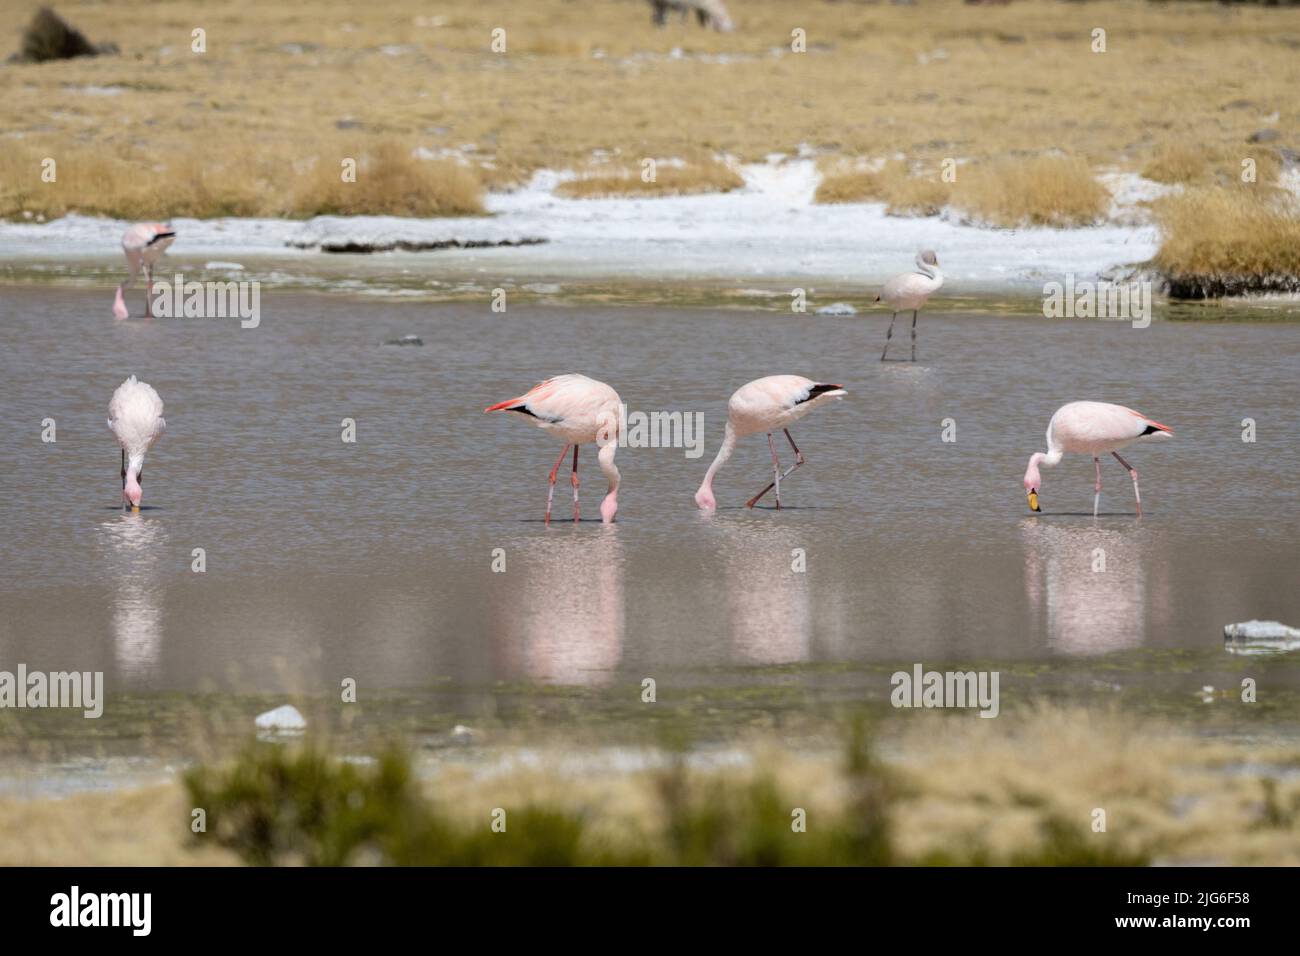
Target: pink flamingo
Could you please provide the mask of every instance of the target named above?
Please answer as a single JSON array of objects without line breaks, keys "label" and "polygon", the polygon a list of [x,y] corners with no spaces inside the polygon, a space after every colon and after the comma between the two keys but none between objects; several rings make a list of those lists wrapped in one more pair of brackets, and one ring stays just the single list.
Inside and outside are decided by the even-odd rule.
[{"label": "pink flamingo", "polygon": [[124,299],[124,292],[131,284],[143,268],[146,284],[146,317],[151,319],[152,279],[152,268],[175,238],[176,234],[169,224],[155,223],[139,223],[129,227],[122,239],[122,246],[127,260],[128,278],[117,287],[113,309],[115,318],[122,320],[130,317]]},{"label": "pink flamingo", "polygon": [[893,312],[881,361],[885,361],[895,321],[899,312],[911,310],[913,314],[911,336],[911,361],[916,361],[916,331],[917,313],[931,295],[943,285],[944,278],[939,266],[936,254],[931,249],[919,252],[916,259],[917,272],[906,273],[895,276],[886,281],[876,301],[883,301],[890,306]]},{"label": "pink flamingo", "polygon": [[1132,479],[1138,517],[1142,514],[1137,471],[1118,453],[1118,449],[1144,439],[1166,439],[1173,435],[1172,429],[1124,406],[1092,401],[1079,401],[1066,404],[1055,412],[1046,431],[1048,453],[1033,453],[1023,480],[1031,510],[1039,513],[1038,494],[1041,483],[1038,465],[1056,466],[1066,452],[1090,454],[1094,460],[1096,475],[1093,517],[1097,516],[1101,489],[1100,455],[1109,451],[1126,470]]},{"label": "pink flamingo", "polygon": [[109,404],[109,417],[107,424],[122,447],[122,480],[123,508],[129,506],[138,512],[142,495],[142,471],[145,454],[163,433],[166,423],[162,416],[164,403],[154,388],[132,375],[117,388]]},{"label": "pink flamingo", "polygon": [[[751,509],[771,489],[776,489],[776,507],[780,509],[780,482],[806,461],[789,432],[788,427],[819,405],[842,398],[847,392],[839,385],[818,383],[798,375],[776,375],[758,379],[743,386],[730,397],[728,404],[728,418],[721,447],[695,496],[696,505],[707,513],[716,510],[716,502],[712,489],[712,482],[716,473],[732,454],[738,439],[759,432],[766,432],[773,463],[774,480],[745,504]],[[782,472],[772,433],[778,429],[783,430],[795,454],[795,464]]]},{"label": "pink flamingo", "polygon": [[599,445],[598,462],[609,483],[608,491],[600,506],[602,522],[613,523],[617,509],[617,493],[620,486],[620,474],[614,462],[617,447],[620,399],[615,390],[608,385],[580,374],[570,373],[548,379],[538,384],[522,396],[487,407],[484,412],[511,411],[530,417],[536,426],[565,440],[565,446],[550,473],[545,521],[549,525],[558,470],[569,448],[573,445],[573,463],[571,477],[573,492],[573,521],[579,521],[578,445],[595,442]]}]

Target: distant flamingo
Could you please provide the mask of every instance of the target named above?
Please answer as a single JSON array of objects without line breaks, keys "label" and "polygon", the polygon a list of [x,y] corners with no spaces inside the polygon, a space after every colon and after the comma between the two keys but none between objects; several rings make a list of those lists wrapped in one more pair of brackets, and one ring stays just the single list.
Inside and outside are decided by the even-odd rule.
[{"label": "distant flamingo", "polygon": [[876,301],[883,301],[890,306],[893,312],[881,361],[885,361],[897,314],[901,311],[911,310],[913,314],[911,336],[911,361],[916,361],[916,331],[917,313],[931,295],[943,285],[944,278],[939,266],[936,254],[930,250],[925,250],[917,254],[916,263],[918,271],[897,275],[886,281]]},{"label": "distant flamingo", "polygon": [[145,454],[163,433],[166,423],[162,416],[164,404],[157,392],[147,383],[140,382],[132,374],[115,392],[110,402],[108,426],[122,447],[122,481],[124,508],[129,506],[138,511],[142,495],[142,471]]},{"label": "distant flamingo", "polygon": [[[766,432],[773,463],[774,480],[745,504],[751,509],[770,490],[775,488],[777,509],[781,508],[779,483],[805,462],[803,456],[791,437],[788,427],[819,405],[842,398],[846,393],[840,385],[818,383],[798,375],[777,375],[758,379],[743,386],[732,395],[728,403],[728,418],[721,447],[694,498],[700,509],[712,513],[717,507],[711,483],[716,473],[732,454],[738,439],[759,432]],[[778,429],[783,430],[795,454],[795,464],[782,473],[772,433]]]},{"label": "distant flamingo", "polygon": [[1038,465],[1056,466],[1066,452],[1092,455],[1096,469],[1096,478],[1093,516],[1098,514],[1101,486],[1100,454],[1110,452],[1128,472],[1133,482],[1137,515],[1142,514],[1137,471],[1117,453],[1119,449],[1142,439],[1164,439],[1173,435],[1172,429],[1124,406],[1092,401],[1080,401],[1065,404],[1053,415],[1047,430],[1048,453],[1033,453],[1023,480],[1031,510],[1039,512],[1038,496],[1041,480]]},{"label": "distant flamingo", "polygon": [[124,290],[129,288],[138,274],[143,268],[146,284],[146,317],[151,317],[152,281],[152,268],[175,238],[176,234],[169,224],[153,223],[139,223],[128,228],[122,239],[122,246],[127,260],[128,276],[117,288],[113,310],[115,318],[121,320],[130,317],[124,299]]},{"label": "distant flamingo", "polygon": [[533,419],[535,425],[564,440],[566,444],[550,473],[545,521],[549,525],[558,470],[569,448],[573,445],[573,465],[571,475],[573,494],[573,521],[579,521],[578,445],[595,441],[599,445],[598,462],[609,483],[609,489],[600,507],[602,522],[613,523],[617,509],[617,494],[620,484],[620,474],[613,461],[617,449],[620,397],[609,385],[579,374],[569,373],[545,380],[520,397],[490,406],[484,412],[504,410],[518,412]]}]

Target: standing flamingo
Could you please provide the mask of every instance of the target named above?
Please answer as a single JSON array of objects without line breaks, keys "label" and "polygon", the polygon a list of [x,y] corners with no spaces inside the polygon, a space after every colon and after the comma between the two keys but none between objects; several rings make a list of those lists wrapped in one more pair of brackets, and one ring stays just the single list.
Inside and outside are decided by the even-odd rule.
[{"label": "standing flamingo", "polygon": [[1124,406],[1092,401],[1079,401],[1066,404],[1055,412],[1046,431],[1048,453],[1034,453],[1030,458],[1023,482],[1031,511],[1039,512],[1038,493],[1041,483],[1038,465],[1056,466],[1066,452],[1093,455],[1096,473],[1093,517],[1097,517],[1101,488],[1100,455],[1109,451],[1128,472],[1133,482],[1137,515],[1142,514],[1137,471],[1119,454],[1117,450],[1142,439],[1164,439],[1173,435],[1172,429]]},{"label": "standing flamingo", "polygon": [[146,284],[146,317],[151,319],[152,279],[152,268],[175,238],[176,234],[169,224],[155,223],[139,223],[128,228],[122,239],[122,246],[127,260],[128,276],[117,288],[113,310],[115,318],[122,320],[130,317],[124,299],[124,290],[129,288],[143,267]]},{"label": "standing flamingo", "polygon": [[897,275],[886,281],[876,301],[883,301],[890,306],[893,312],[881,361],[885,361],[897,313],[912,310],[911,351],[911,361],[916,361],[916,331],[917,313],[931,295],[943,285],[944,278],[933,250],[920,251],[915,261],[918,271]]},{"label": "standing flamingo", "polygon": [[602,522],[613,523],[617,509],[617,493],[620,486],[620,474],[614,462],[617,445],[621,399],[612,387],[583,375],[572,373],[546,379],[521,396],[486,408],[485,412],[505,410],[517,412],[532,418],[538,427],[563,439],[565,446],[550,473],[545,521],[549,525],[558,470],[569,448],[573,445],[573,463],[571,477],[573,492],[573,521],[579,521],[578,445],[595,442],[599,445],[598,462],[609,483],[609,489],[600,506]]},{"label": "standing flamingo", "polygon": [[[728,418],[721,447],[695,496],[696,505],[707,513],[716,510],[716,502],[712,489],[712,482],[716,473],[732,454],[738,439],[759,432],[766,432],[773,463],[774,480],[745,504],[751,509],[771,489],[776,488],[776,507],[780,509],[780,483],[805,461],[787,428],[819,405],[842,398],[846,393],[840,385],[818,383],[798,375],[776,375],[758,379],[743,386],[730,397],[728,404]],[[772,433],[778,429],[783,430],[796,456],[794,465],[782,472]]]},{"label": "standing flamingo", "polygon": [[109,404],[109,417],[107,424],[122,447],[122,489],[124,510],[128,505],[138,512],[142,495],[142,471],[145,454],[163,433],[166,423],[162,416],[164,403],[155,389],[131,375],[115,392]]}]

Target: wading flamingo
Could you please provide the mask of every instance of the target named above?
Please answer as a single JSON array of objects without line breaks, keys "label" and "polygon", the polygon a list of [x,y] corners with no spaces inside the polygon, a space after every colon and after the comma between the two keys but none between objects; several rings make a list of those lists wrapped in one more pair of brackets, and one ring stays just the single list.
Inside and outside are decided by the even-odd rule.
[{"label": "wading flamingo", "polygon": [[620,474],[613,461],[617,448],[620,398],[611,386],[580,374],[570,373],[545,380],[520,397],[490,406],[484,412],[513,411],[531,418],[534,424],[565,441],[565,446],[550,473],[545,521],[549,526],[557,473],[569,448],[573,445],[573,463],[571,477],[573,492],[573,521],[579,521],[578,445],[595,442],[599,445],[598,462],[609,483],[608,491],[600,506],[602,522],[613,523],[617,509],[617,493],[620,486]]},{"label": "wading flamingo", "polygon": [[175,238],[176,234],[169,224],[155,223],[139,223],[128,228],[122,239],[122,247],[127,260],[128,276],[117,288],[113,310],[116,319],[127,319],[129,315],[124,298],[124,291],[131,286],[137,275],[143,269],[146,286],[146,318],[151,317],[152,281],[152,268]]},{"label": "wading flamingo", "polygon": [[1079,401],[1066,404],[1055,412],[1046,431],[1048,453],[1034,453],[1030,458],[1023,481],[1031,511],[1039,512],[1038,493],[1041,483],[1039,465],[1056,466],[1066,452],[1087,454],[1093,456],[1096,472],[1093,516],[1097,516],[1101,489],[1100,455],[1110,452],[1128,472],[1133,482],[1137,515],[1142,514],[1137,471],[1117,453],[1119,449],[1135,442],[1150,439],[1164,439],[1173,436],[1172,429],[1124,406],[1092,401]]},{"label": "wading flamingo", "polygon": [[911,348],[911,362],[916,360],[916,334],[917,313],[931,295],[943,285],[944,278],[934,251],[926,250],[919,252],[915,260],[918,271],[897,275],[886,281],[876,301],[884,301],[893,311],[881,360],[885,361],[896,318],[900,311],[912,311]]},{"label": "wading flamingo", "polygon": [[149,384],[138,381],[133,374],[115,391],[109,405],[109,417],[107,424],[122,447],[122,484],[123,506],[139,510],[142,494],[142,471],[145,454],[163,433],[166,423],[162,416],[164,404],[158,393]]},{"label": "wading flamingo", "polygon": [[[733,453],[737,440],[751,434],[766,432],[773,463],[773,481],[746,503],[750,509],[770,490],[776,489],[776,508],[780,509],[780,483],[805,461],[787,428],[819,405],[842,398],[847,392],[839,385],[818,383],[798,375],[776,375],[758,379],[743,386],[730,397],[728,404],[728,418],[721,447],[695,496],[696,505],[707,513],[717,509],[712,484],[715,474]],[[778,429],[783,430],[795,454],[795,463],[783,472],[778,457],[772,433]]]}]

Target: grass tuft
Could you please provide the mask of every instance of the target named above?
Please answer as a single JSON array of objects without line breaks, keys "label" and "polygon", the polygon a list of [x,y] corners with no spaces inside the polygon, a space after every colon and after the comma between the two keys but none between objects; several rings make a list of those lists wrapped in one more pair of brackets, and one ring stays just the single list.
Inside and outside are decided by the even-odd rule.
[{"label": "grass tuft", "polygon": [[1169,282],[1171,296],[1179,298],[1203,298],[1259,292],[1300,292],[1300,206],[1294,198],[1263,188],[1252,190],[1239,187],[1203,187],[1166,197],[1153,205],[1163,240],[1153,262]]}]

